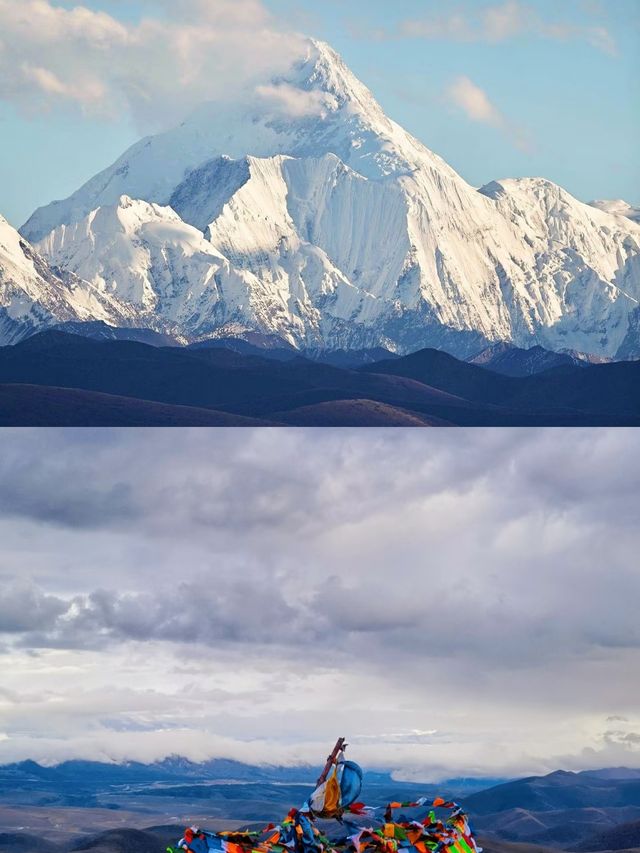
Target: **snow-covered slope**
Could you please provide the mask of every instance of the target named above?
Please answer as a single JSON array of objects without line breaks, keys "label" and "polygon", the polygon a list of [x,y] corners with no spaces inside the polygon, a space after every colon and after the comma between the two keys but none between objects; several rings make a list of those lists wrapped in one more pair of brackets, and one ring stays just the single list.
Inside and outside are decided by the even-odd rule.
[{"label": "snow-covered slope", "polygon": [[184,223],[172,209],[123,196],[116,205],[103,206],[72,225],[62,225],[52,231],[39,245],[40,250],[58,266],[73,270],[82,278],[90,281],[103,292],[114,294],[122,306],[138,319],[160,315],[170,324],[180,325],[188,322],[202,310],[203,293],[208,307],[226,296],[229,310],[233,312],[233,301],[238,298],[249,300],[250,283],[238,277],[231,294],[222,293],[223,278],[229,271],[229,265],[197,229]]},{"label": "snow-covered slope", "polygon": [[4,218],[0,215],[0,345],[15,343],[35,329],[43,328],[60,321],[102,319],[116,323],[124,321],[117,304],[75,275],[52,269],[44,258],[33,249]]},{"label": "snow-covered slope", "polygon": [[496,201],[499,211],[514,224],[521,244],[513,260],[522,270],[521,280],[525,285],[526,296],[522,306],[522,316],[530,321],[529,328],[535,333],[536,343],[554,350],[570,349],[602,355],[615,355],[627,339],[629,320],[640,304],[640,228],[578,201],[560,187],[543,179],[514,179],[490,183],[480,191]]},{"label": "snow-covered slope", "polygon": [[[307,285],[327,312],[344,319],[361,300],[360,295],[317,247],[300,241],[284,207],[281,220],[265,219],[257,212],[252,228],[241,229],[239,234],[224,228],[218,239],[206,240],[201,231],[183,221],[173,209],[122,196],[117,205],[101,207],[73,225],[59,225],[38,246],[56,264],[72,270],[100,291],[117,298],[121,312],[139,325],[181,332],[191,339],[263,329],[300,344],[303,340],[322,346],[321,314],[308,294]],[[274,161],[251,160],[250,167],[258,173],[244,186],[244,193],[224,208],[231,221],[250,221],[252,211],[271,199],[276,186]],[[266,244],[275,246],[272,254],[263,250]]]},{"label": "snow-covered slope", "polygon": [[469,356],[488,342],[504,340],[526,347],[539,344],[549,349],[573,349],[605,356],[640,354],[640,226],[628,218],[583,204],[543,179],[505,180],[474,190],[440,158],[386,117],[373,97],[328,45],[310,40],[307,53],[285,78],[268,82],[232,106],[205,105],[178,128],[140,142],[68,199],[38,210],[21,230],[53,262],[87,279],[134,324],[174,330],[193,338],[245,329],[278,334],[297,345],[351,348],[383,346],[400,351],[438,345],[460,356]]}]

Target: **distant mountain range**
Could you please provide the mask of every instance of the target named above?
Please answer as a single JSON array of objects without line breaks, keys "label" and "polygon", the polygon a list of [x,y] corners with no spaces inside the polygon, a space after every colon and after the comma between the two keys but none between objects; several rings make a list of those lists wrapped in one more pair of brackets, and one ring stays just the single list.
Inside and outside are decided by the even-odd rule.
[{"label": "distant mountain range", "polygon": [[624,216],[635,222],[640,223],[640,207],[634,207],[627,202],[621,199],[615,200],[597,200],[590,202],[591,206],[600,210],[611,213]]},{"label": "distant mountain range", "polygon": [[[0,766],[0,793],[6,793],[37,784],[56,786],[81,785],[99,790],[107,786],[149,784],[179,784],[188,782],[238,784],[243,783],[312,786],[323,768],[310,765],[288,766],[264,765],[251,765],[227,759],[214,759],[198,763],[179,756],[171,756],[161,761],[149,764],[137,762],[112,763],[78,760],[69,760],[53,766],[46,766],[30,760]],[[495,778],[455,777],[443,783],[448,793],[462,794],[477,791],[503,781]],[[426,787],[413,783],[395,782],[388,771],[367,770],[366,775],[367,785],[385,786]]]},{"label": "distant mountain range", "polygon": [[556,771],[544,777],[531,777],[505,783],[472,795],[466,799],[465,804],[477,816],[500,812],[513,808],[525,809],[537,812],[554,811],[562,808],[619,807],[640,805],[640,772],[624,768],[616,772],[611,770],[604,775],[599,771],[574,772]]},{"label": "distant mountain range", "polygon": [[[71,760],[55,767],[44,767],[32,761],[0,766],[0,853],[10,853],[18,847],[22,853],[62,853],[69,850],[90,850],[96,853],[152,853],[159,836],[165,845],[178,839],[184,821],[205,820],[212,830],[277,819],[291,807],[304,801],[320,771],[320,767],[257,767],[220,759],[198,764],[176,757],[150,765],[132,762],[123,765]],[[451,779],[438,785],[395,782],[386,772],[366,772],[362,799],[378,807],[391,800],[443,795],[462,801],[488,853],[543,853],[552,849],[588,853],[640,849],[640,771],[623,767],[577,773],[558,771],[545,776],[508,781],[496,779]],[[155,819],[156,823],[145,838],[138,834]],[[36,826],[52,828],[34,833]],[[420,814],[406,811],[409,818]]]},{"label": "distant mountain range", "polygon": [[[287,812],[292,805],[300,805],[305,801],[321,771],[320,767],[304,766],[296,767],[256,766],[220,759],[196,763],[177,756],[153,764],[129,763],[113,764],[85,761],[70,761],[48,768],[30,760],[0,767],[0,832],[3,807],[16,809],[24,815],[19,823],[32,825],[26,816],[29,810],[48,809],[82,809],[88,821],[89,811],[136,812],[159,815],[202,810],[211,818],[230,821],[268,821]],[[435,795],[443,789],[448,796],[462,796],[481,789],[497,780],[473,779],[452,779],[440,786],[428,786],[394,781],[387,771],[370,771],[366,773],[365,794],[370,801],[383,804],[397,797],[401,792],[416,797],[426,792]]]},{"label": "distant mountain range", "polygon": [[[532,777],[510,782],[472,794],[465,799],[465,806],[474,817],[478,830],[512,841],[523,841],[544,845],[577,849],[576,843],[585,843],[585,850],[622,849],[611,846],[616,840],[610,834],[614,829],[640,820],[640,771],[627,768],[615,768],[602,771],[574,773],[558,771],[543,777]],[[620,836],[631,840],[635,837],[633,830],[621,829]]]},{"label": "distant mountain range", "polygon": [[[156,345],[104,334],[102,329],[91,326],[91,337],[55,330],[39,333],[13,346],[0,348],[0,425],[94,426],[175,425],[256,426],[260,425],[361,426],[526,425],[640,425],[640,361],[589,364],[573,355],[505,348],[481,354],[482,365],[461,361],[442,351],[425,349],[400,358],[381,349],[312,353],[306,358],[290,348],[266,345],[261,339],[203,343],[190,346]],[[146,330],[139,330],[139,336],[146,340]]]},{"label": "distant mountain range", "polygon": [[[30,760],[0,766],[0,786],[4,785],[7,789],[12,786],[34,782],[73,783],[80,781],[84,784],[101,785],[133,784],[139,782],[176,780],[181,781],[196,779],[209,781],[294,782],[313,782],[315,772],[318,776],[321,769],[309,766],[289,767],[247,765],[240,762],[224,759],[215,759],[201,763],[196,763],[179,756],[172,756],[156,763],[146,764],[138,762],[112,763],[78,760],[69,760],[53,766],[46,766]],[[385,774],[383,778],[388,781],[389,775]]]},{"label": "distant mountain range", "polygon": [[[272,335],[299,349],[361,350],[382,347],[403,355],[427,347],[446,350],[462,360],[501,340],[525,349],[537,345],[553,351],[574,350],[617,360],[640,356],[640,226],[637,209],[623,201],[583,203],[544,178],[499,179],[474,189],[437,155],[386,116],[377,101],[328,44],[311,39],[287,74],[247,91],[230,103],[205,103],[176,128],[142,140],[69,197],[38,209],[18,232],[0,218],[0,345],[59,323],[101,321],[111,326],[149,328],[185,343],[249,333]],[[306,108],[286,111],[292,97]]]},{"label": "distant mountain range", "polygon": [[553,352],[538,346],[524,349],[503,342],[490,346],[466,361],[509,376],[520,377],[532,375],[556,368],[568,366],[584,366],[597,363],[608,363],[613,360],[602,357],[595,357],[571,351],[563,352]]},{"label": "distant mountain range", "polygon": [[584,840],[571,849],[577,853],[595,853],[595,851],[605,850],[618,851],[633,848],[640,848],[640,819],[602,830]]}]

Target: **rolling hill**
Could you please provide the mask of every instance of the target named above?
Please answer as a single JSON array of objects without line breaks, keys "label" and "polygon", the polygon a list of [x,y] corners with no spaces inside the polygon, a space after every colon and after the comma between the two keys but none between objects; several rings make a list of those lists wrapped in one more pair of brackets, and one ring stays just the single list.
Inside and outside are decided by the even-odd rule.
[{"label": "rolling hill", "polygon": [[525,377],[504,376],[436,350],[422,350],[409,356],[368,363],[356,369],[339,367],[300,356],[275,359],[218,347],[152,346],[138,341],[90,338],[53,330],[39,333],[13,346],[0,348],[0,418],[5,425],[258,425],[262,424],[329,425],[640,425],[640,361],[586,366],[566,366]]}]

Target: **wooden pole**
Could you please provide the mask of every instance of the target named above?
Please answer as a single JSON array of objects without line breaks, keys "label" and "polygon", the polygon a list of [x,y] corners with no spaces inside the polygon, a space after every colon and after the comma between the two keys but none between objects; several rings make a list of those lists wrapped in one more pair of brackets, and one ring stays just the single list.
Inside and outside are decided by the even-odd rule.
[{"label": "wooden pole", "polygon": [[332,753],[328,756],[326,764],[323,771],[317,781],[316,785],[318,786],[325,782],[328,775],[332,767],[336,762],[339,755],[347,746],[345,737],[341,737],[337,741],[333,749]]}]

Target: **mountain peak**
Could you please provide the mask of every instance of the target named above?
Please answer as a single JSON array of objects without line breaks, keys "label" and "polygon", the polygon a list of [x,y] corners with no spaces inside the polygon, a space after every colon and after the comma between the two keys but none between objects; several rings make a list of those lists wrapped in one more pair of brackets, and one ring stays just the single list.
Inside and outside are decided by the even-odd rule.
[{"label": "mountain peak", "polygon": [[328,91],[332,87],[337,91],[339,81],[348,86],[352,81],[356,79],[339,54],[326,42],[314,38],[310,38],[305,41],[305,51],[298,60],[294,62],[290,71],[282,75],[282,79],[288,79],[292,83],[296,82],[301,83],[313,80],[317,86],[324,86]]},{"label": "mountain peak", "polygon": [[307,90],[321,90],[334,96],[340,106],[350,102],[358,105],[365,109],[383,113],[370,91],[353,73],[341,57],[328,43],[310,38],[307,42],[307,51],[305,56],[295,63],[290,73],[279,78]]}]

